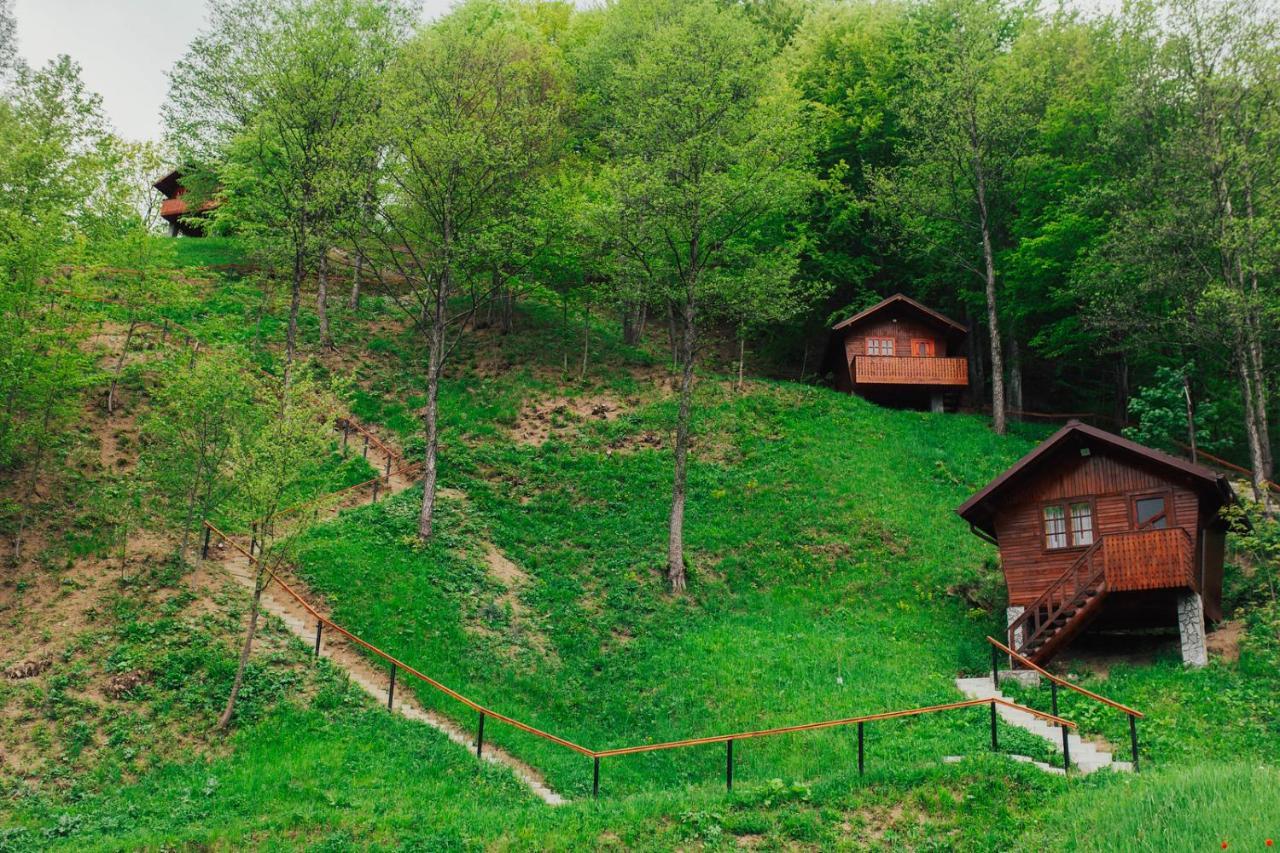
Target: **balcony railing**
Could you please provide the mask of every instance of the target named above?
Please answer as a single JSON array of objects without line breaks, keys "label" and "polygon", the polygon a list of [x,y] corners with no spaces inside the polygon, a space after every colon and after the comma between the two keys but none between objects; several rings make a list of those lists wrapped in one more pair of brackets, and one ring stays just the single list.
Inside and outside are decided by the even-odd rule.
[{"label": "balcony railing", "polygon": [[1143,530],[1109,534],[1102,537],[1104,544],[1101,555],[1104,563],[1107,588],[1113,591],[1183,588],[1200,589],[1195,576],[1192,543],[1189,535],[1183,528],[1175,527],[1166,529]]},{"label": "balcony railing", "polygon": [[854,358],[853,381],[857,384],[896,384],[967,387],[968,381],[967,359],[962,357],[940,357],[872,356],[859,355]]}]

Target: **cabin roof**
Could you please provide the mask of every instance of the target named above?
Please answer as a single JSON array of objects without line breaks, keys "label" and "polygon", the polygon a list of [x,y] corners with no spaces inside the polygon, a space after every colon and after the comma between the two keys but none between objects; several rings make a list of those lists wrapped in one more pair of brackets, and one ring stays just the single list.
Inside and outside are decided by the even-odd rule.
[{"label": "cabin roof", "polygon": [[888,308],[899,305],[904,306],[914,311],[933,323],[963,335],[968,333],[967,327],[929,308],[917,301],[901,293],[897,293],[876,304],[834,325],[831,331],[838,331],[849,328],[878,313]]},{"label": "cabin roof", "polygon": [[167,198],[175,198],[180,185],[181,172],[175,169],[160,178],[153,183],[153,187],[159,191]]},{"label": "cabin roof", "polygon": [[1141,460],[1162,469],[1171,477],[1185,481],[1203,495],[1207,494],[1224,504],[1234,500],[1234,493],[1226,477],[1211,469],[1147,447],[1123,437],[1073,420],[1056,432],[994,479],[957,508],[956,512],[973,526],[994,536],[993,517],[1003,498],[1013,490],[1035,477],[1038,469],[1057,449],[1074,444],[1098,445]]}]

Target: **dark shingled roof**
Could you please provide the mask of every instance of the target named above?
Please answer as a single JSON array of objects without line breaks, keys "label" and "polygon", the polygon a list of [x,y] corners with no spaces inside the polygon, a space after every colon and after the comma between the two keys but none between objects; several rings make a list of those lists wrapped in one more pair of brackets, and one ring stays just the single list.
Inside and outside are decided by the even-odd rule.
[{"label": "dark shingled roof", "polygon": [[1207,492],[1224,504],[1234,501],[1235,495],[1226,477],[1211,469],[1144,446],[1121,436],[1073,420],[1044,441],[957,508],[956,512],[973,526],[994,536],[993,515],[1002,494],[1024,482],[1027,474],[1048,454],[1071,441],[1091,441],[1151,463],[1187,480],[1203,494]]},{"label": "dark shingled roof", "polygon": [[915,300],[901,293],[897,293],[876,304],[834,325],[831,331],[838,331],[851,326],[882,310],[894,305],[900,304],[910,307],[927,318],[940,325],[948,327],[961,334],[967,334],[967,327],[927,307]]}]

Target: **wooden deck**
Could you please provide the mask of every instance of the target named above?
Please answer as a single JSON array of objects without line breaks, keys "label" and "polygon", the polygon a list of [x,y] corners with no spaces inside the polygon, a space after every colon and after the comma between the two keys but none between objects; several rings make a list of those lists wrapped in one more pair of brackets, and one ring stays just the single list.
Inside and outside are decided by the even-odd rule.
[{"label": "wooden deck", "polygon": [[967,359],[961,357],[858,356],[854,357],[853,380],[855,384],[948,386],[953,387],[963,387],[968,385]]}]

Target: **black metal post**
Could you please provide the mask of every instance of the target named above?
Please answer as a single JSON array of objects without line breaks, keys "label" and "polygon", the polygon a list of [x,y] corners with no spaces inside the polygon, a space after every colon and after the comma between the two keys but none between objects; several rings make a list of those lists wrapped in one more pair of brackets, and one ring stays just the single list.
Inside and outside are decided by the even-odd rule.
[{"label": "black metal post", "polygon": [[251,558],[254,554],[257,541],[257,525],[255,522],[251,527],[251,540],[249,548],[249,554]]},{"label": "black metal post", "polygon": [[349,431],[349,423],[344,421],[343,426],[342,452],[345,457],[348,443]]},{"label": "black metal post", "polygon": [[594,757],[593,790],[593,797],[598,799],[599,791],[600,765],[600,761],[599,757]]},{"label": "black metal post", "polygon": [[[1051,681],[1052,713],[1055,717],[1059,716],[1058,703],[1058,686],[1056,681]],[[1057,725],[1057,723],[1053,723],[1052,725]]]},{"label": "black metal post", "polygon": [[991,747],[993,751],[998,751],[997,715],[997,705],[993,698],[990,704]]},{"label": "black metal post", "polygon": [[993,684],[993,688],[998,689],[998,650],[993,644],[991,647],[991,660]]},{"label": "black metal post", "polygon": [[363,452],[363,456],[367,459],[368,454],[369,442],[369,438],[367,434],[364,435]]},{"label": "black metal post", "polygon": [[1137,729],[1136,717],[1129,714],[1129,722],[1133,770],[1135,773],[1139,772],[1139,753]]},{"label": "black metal post", "polygon": [[1064,772],[1069,772],[1070,768],[1069,735],[1070,729],[1066,726],[1061,726],[1062,735],[1063,757],[1063,766]]},{"label": "black metal post", "polygon": [[372,503],[376,503],[378,498],[379,486],[380,481],[374,480],[373,486]]},{"label": "black metal post", "polygon": [[391,456],[388,454],[386,457],[385,465],[385,469],[384,476],[389,479],[391,471]]},{"label": "black metal post", "polygon": [[864,723],[859,721],[857,725],[858,747],[858,771],[860,776],[864,774]]},{"label": "black metal post", "polygon": [[726,757],[726,787],[728,792],[732,792],[733,782],[733,739],[731,738],[726,741],[727,748]]},{"label": "black metal post", "polygon": [[392,662],[389,688],[388,693],[387,705],[388,711],[392,709],[397,670],[397,666]]},{"label": "black metal post", "polygon": [[484,736],[485,720],[486,716],[484,712],[479,713],[478,731],[476,745],[476,755],[478,759],[482,756],[482,752]]},{"label": "black metal post", "polygon": [[320,653],[323,622],[318,619],[317,622],[315,642],[314,651],[314,655],[318,658]]},{"label": "black metal post", "polygon": [[205,527],[202,551],[202,559],[207,559],[210,543],[211,528],[206,523]]},{"label": "black metal post", "polygon": [[169,326],[169,322],[166,318],[163,323],[162,339],[162,343],[167,342],[167,338]]}]

